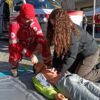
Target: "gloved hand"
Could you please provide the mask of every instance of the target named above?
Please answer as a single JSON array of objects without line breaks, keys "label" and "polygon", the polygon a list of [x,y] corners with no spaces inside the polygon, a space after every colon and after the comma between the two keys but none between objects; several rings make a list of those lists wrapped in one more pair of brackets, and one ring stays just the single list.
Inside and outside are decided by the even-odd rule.
[{"label": "gloved hand", "polygon": [[31,59],[31,61],[33,65],[39,62],[37,57],[35,56],[37,55],[32,54]]}]

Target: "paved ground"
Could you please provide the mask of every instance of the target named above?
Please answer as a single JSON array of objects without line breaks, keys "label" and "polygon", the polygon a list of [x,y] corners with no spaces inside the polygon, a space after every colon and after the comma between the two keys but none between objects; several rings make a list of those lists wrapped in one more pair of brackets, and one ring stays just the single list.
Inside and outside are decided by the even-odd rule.
[{"label": "paved ground", "polygon": [[[1,68],[5,69],[9,69],[8,56],[8,41],[0,41],[0,71],[3,69]],[[28,65],[28,66],[32,66],[30,61],[27,59],[23,59],[20,63],[21,68],[22,67]]]},{"label": "paved ground", "polygon": [[[0,41],[0,71],[3,70],[9,70],[8,56],[8,41]],[[32,66],[30,61],[26,59],[24,59],[20,62],[20,66],[26,68],[23,66],[29,65],[27,66]]]}]

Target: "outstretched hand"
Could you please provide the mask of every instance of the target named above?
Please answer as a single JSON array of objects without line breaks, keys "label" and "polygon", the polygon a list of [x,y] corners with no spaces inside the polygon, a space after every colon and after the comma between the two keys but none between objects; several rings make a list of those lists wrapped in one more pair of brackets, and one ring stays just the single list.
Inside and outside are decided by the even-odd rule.
[{"label": "outstretched hand", "polygon": [[63,95],[64,94],[59,93],[55,94],[55,100],[68,100],[68,98],[67,98]]}]

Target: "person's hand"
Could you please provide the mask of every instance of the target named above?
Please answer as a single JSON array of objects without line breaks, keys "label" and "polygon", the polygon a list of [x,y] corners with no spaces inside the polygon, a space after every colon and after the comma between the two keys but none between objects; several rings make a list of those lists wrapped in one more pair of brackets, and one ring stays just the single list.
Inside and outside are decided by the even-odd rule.
[{"label": "person's hand", "polygon": [[63,95],[64,94],[59,93],[55,94],[55,100],[68,100],[68,98],[67,98]]},{"label": "person's hand", "polygon": [[40,62],[38,62],[38,63],[34,65],[34,68],[37,73],[41,72],[41,71],[43,68],[44,66],[46,69],[46,65]]},{"label": "person's hand", "polygon": [[52,64],[52,60],[51,56],[48,57],[44,59],[44,64],[48,65],[49,66],[53,65]]},{"label": "person's hand", "polygon": [[39,63],[38,62],[38,57],[37,59],[36,55],[33,54],[31,58],[32,65],[33,64]]}]

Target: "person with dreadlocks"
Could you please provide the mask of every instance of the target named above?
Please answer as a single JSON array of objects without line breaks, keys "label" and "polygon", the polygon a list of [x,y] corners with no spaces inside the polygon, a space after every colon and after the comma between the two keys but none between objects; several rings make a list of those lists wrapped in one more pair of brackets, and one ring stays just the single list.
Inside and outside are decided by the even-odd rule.
[{"label": "person with dreadlocks", "polygon": [[[52,66],[56,68],[58,71],[63,73],[67,71],[68,69],[71,73],[73,71],[75,73],[76,73],[81,76],[92,81],[96,81],[100,80],[100,68],[97,69],[96,66],[95,66],[98,60],[99,56],[99,50],[95,40],[89,33],[84,30],[79,26],[73,23],[69,16],[68,16],[67,12],[60,8],[53,10],[49,17],[48,22],[47,33],[47,37],[50,45],[54,45],[53,61]],[[73,64],[74,66],[74,67],[72,66]],[[71,70],[72,68],[72,71]]]}]

